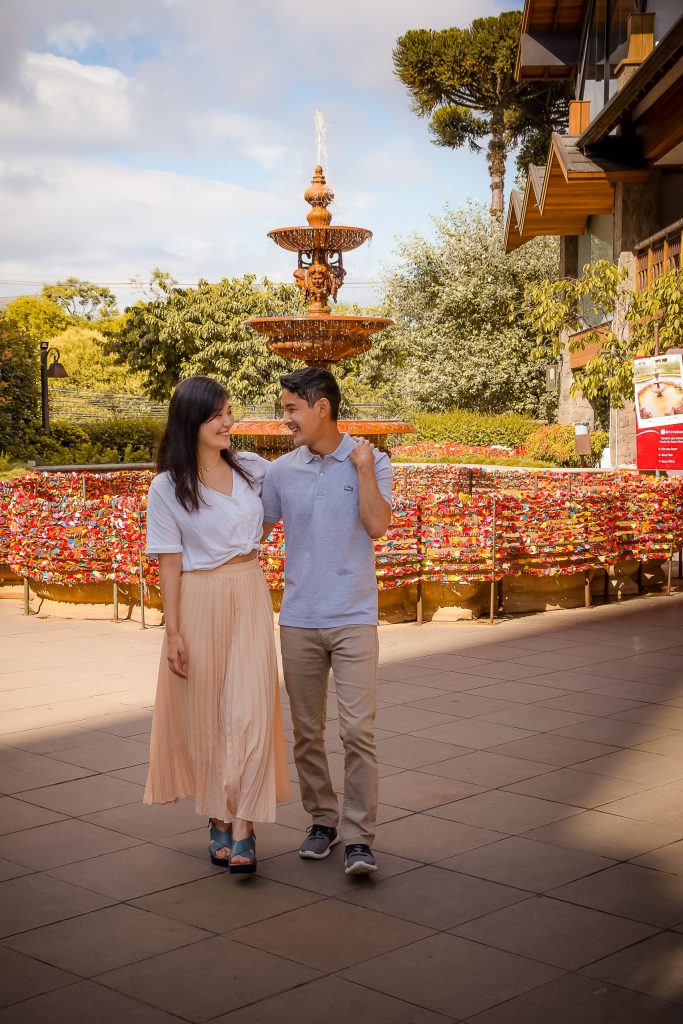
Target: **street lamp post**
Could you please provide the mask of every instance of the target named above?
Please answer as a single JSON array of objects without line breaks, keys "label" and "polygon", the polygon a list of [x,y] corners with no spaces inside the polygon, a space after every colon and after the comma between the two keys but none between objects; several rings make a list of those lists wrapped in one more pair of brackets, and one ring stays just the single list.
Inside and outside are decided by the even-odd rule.
[{"label": "street lamp post", "polygon": [[[60,354],[58,349],[49,347],[49,342],[44,341],[40,343],[40,368],[42,427],[46,434],[50,434],[48,384],[48,378],[64,378],[68,376],[67,372],[59,360]],[[53,354],[52,362],[48,367],[48,358],[49,354]]]}]

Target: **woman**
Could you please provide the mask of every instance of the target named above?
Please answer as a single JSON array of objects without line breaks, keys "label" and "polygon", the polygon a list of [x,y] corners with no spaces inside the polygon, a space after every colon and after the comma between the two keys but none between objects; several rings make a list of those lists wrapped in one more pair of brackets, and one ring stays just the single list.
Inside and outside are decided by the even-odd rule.
[{"label": "woman", "polygon": [[150,766],[144,803],[169,803],[193,795],[198,813],[210,817],[210,859],[234,873],[252,873],[257,869],[253,821],[275,821],[276,802],[289,796],[270,595],[257,559],[263,519],[260,488],[268,463],[257,454],[231,452],[228,436],[234,421],[226,389],[209,377],[195,376],[182,381],[174,392],[157,457],[158,472],[149,489],[147,511],[147,553],[158,555],[166,631],[162,651],[151,740]]}]

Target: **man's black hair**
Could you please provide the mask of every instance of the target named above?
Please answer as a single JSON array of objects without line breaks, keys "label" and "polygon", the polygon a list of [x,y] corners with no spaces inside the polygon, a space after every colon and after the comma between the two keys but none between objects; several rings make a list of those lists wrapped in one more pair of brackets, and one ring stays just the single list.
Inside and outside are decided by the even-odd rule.
[{"label": "man's black hair", "polygon": [[341,395],[337,380],[331,372],[325,369],[313,367],[306,367],[280,377],[281,387],[303,399],[311,407],[322,398],[328,399],[330,409],[330,417],[332,421],[336,422],[338,418]]}]

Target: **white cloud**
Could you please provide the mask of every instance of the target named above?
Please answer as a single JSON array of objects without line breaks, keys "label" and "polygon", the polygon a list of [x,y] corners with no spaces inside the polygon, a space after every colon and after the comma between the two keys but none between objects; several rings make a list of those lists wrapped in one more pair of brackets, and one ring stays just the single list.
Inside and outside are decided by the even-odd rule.
[{"label": "white cloud", "polygon": [[23,57],[20,73],[23,92],[0,99],[0,129],[6,154],[11,148],[41,150],[56,148],[66,151],[76,148],[91,150],[99,146],[121,146],[131,142],[135,134],[135,84],[116,68],[84,65],[75,60],[48,53],[26,52]]},{"label": "white cloud", "polygon": [[76,55],[83,52],[90,44],[101,40],[101,36],[95,25],[91,22],[74,18],[55,25],[47,33],[46,41],[50,49],[55,49],[60,53],[66,55]]}]

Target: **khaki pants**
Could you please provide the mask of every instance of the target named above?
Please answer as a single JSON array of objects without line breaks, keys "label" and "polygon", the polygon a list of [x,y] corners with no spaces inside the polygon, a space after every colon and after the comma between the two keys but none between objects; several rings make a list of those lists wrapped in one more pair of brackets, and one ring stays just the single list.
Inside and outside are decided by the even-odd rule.
[{"label": "khaki pants", "polygon": [[337,828],[340,821],[338,802],[330,777],[324,742],[329,670],[333,671],[338,705],[340,736],[344,746],[345,778],[340,830],[345,844],[362,843],[372,845],[377,812],[378,776],[374,729],[376,702],[378,639],[376,626],[358,624],[331,628],[315,629],[281,626],[280,633],[285,683],[290,700],[295,742],[294,753],[304,808],[311,814],[313,823]]}]

